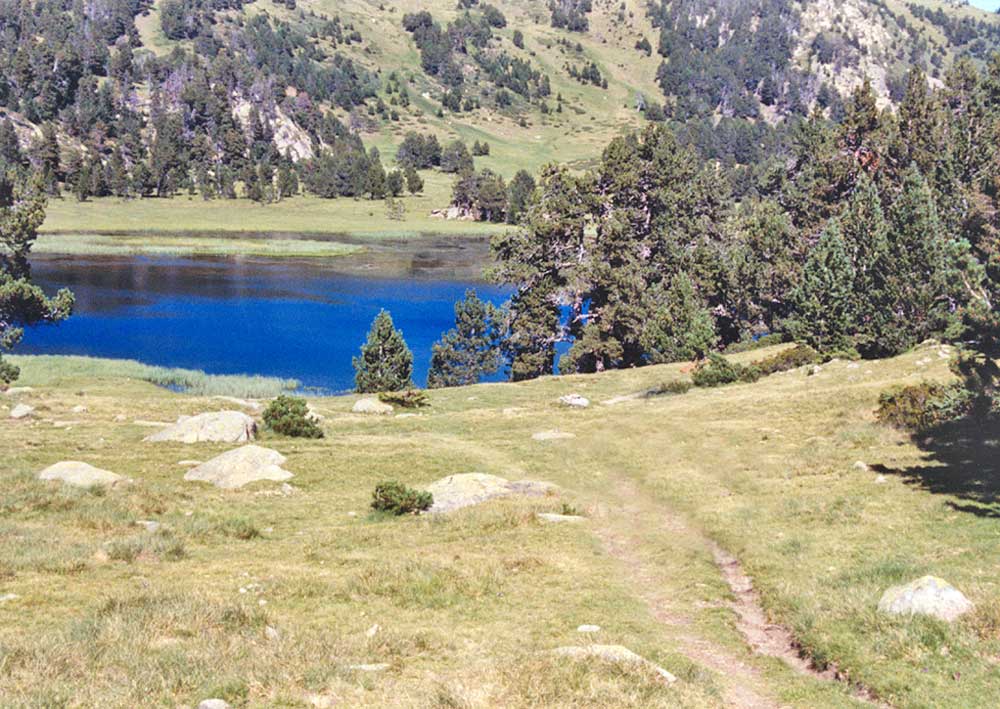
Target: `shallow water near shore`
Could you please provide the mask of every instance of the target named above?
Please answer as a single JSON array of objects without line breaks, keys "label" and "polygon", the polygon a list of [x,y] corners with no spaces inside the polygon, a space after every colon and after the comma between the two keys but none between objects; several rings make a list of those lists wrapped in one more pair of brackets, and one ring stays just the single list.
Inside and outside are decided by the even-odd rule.
[{"label": "shallow water near shore", "polygon": [[29,328],[18,354],[70,354],[134,359],[156,365],[197,369],[213,374],[255,374],[298,379],[303,386],[332,394],[353,388],[352,356],[357,355],[371,322],[382,307],[389,310],[415,355],[414,380],[421,386],[426,380],[432,345],[454,322],[454,304],[471,287],[483,298],[498,303],[507,298],[508,291],[482,281],[481,272],[489,248],[483,239],[441,238],[414,243],[381,241],[367,246],[364,253],[324,260],[271,260],[256,258],[206,258],[39,256],[33,259],[33,278],[48,292],[67,286],[77,295],[77,309],[72,318],[57,326]]}]

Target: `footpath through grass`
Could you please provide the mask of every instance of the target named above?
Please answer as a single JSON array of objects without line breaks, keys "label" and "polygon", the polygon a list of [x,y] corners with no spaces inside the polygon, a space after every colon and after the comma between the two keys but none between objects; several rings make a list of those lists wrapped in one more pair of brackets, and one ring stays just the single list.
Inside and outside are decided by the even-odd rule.
[{"label": "footpath through grass", "polygon": [[[947,485],[958,474],[871,417],[880,392],[893,384],[948,377],[946,360],[927,347],[890,361],[829,364],[813,377],[802,369],[745,385],[600,404],[684,376],[679,365],[430,392],[431,407],[412,417],[366,417],[349,413],[354,397],[312,400],[324,419],[325,439],[304,441],[264,434],[260,443],[286,454],[294,491],[285,494],[273,485],[226,492],[183,481],[182,459],[206,460],[228,446],[142,443],[152,421],[218,409],[225,404],[90,370],[53,378],[56,362],[21,361],[34,391],[0,399],[4,407],[21,400],[36,407],[36,417],[15,422],[0,409],[0,594],[17,594],[0,605],[0,693],[6,705],[120,706],[193,704],[218,695],[238,706],[473,706],[702,707],[730,705],[732,696],[753,698],[751,706],[860,707],[847,685],[799,675],[777,660],[753,656],[737,630],[729,592],[705,541],[714,538],[741,560],[773,618],[786,622],[819,663],[829,662],[895,707],[995,707],[1000,699],[1000,599],[995,566],[998,518],[962,511],[963,492]],[[555,497],[498,500],[445,517],[372,518],[366,508],[375,484],[391,478],[418,487],[450,474],[472,471],[550,481],[562,487]],[[875,608],[883,588],[926,573],[942,575],[971,597],[978,610],[954,625],[877,616]],[[81,460],[134,478],[134,484],[110,490],[75,491],[35,480],[38,470],[59,460]],[[624,645],[673,672],[680,680],[669,686],[639,667],[555,658],[550,649],[592,642]],[[566,505],[588,516],[582,524],[544,525],[533,513],[564,510]],[[573,391],[592,399],[589,410],[566,410],[555,400]],[[555,429],[576,437],[539,442],[531,434]],[[133,524],[152,519],[164,525],[155,534]],[[576,632],[581,623],[602,626],[594,636]],[[766,351],[739,355],[742,362],[762,358]]]}]

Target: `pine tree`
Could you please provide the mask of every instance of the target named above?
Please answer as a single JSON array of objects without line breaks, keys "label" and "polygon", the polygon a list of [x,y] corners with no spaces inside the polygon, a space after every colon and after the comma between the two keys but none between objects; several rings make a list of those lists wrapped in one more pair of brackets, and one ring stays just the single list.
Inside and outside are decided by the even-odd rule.
[{"label": "pine tree", "polygon": [[413,356],[406,344],[402,333],[395,328],[390,313],[382,309],[375,319],[368,334],[366,343],[362,345],[360,356],[352,359],[355,372],[356,391],[361,393],[385,392],[402,390],[412,386]]},{"label": "pine tree", "polygon": [[810,252],[804,267],[800,283],[791,294],[794,314],[785,327],[792,336],[811,345],[817,350],[826,352],[849,349],[853,344],[854,318],[854,292],[855,274],[838,221],[830,220],[817,243]]},{"label": "pine tree", "polygon": [[928,185],[915,166],[904,172],[902,190],[890,209],[892,232],[888,272],[892,284],[890,291],[896,294],[897,302],[893,309],[900,322],[905,324],[904,337],[897,347],[899,352],[945,329],[949,303],[961,299],[961,294],[954,285],[961,281],[949,268],[948,243],[937,213],[934,198]]},{"label": "pine tree", "polygon": [[499,319],[495,306],[478,298],[474,290],[467,290],[465,299],[455,304],[455,327],[443,334],[440,341],[433,345],[430,369],[427,386],[431,388],[462,386],[476,383],[484,376],[495,373],[501,365]]},{"label": "pine tree", "polygon": [[417,171],[413,166],[407,166],[404,174],[406,182],[406,189],[411,194],[416,194],[422,191],[424,186],[424,182]]},{"label": "pine tree", "polygon": [[840,219],[840,227],[855,274],[853,312],[857,320],[855,328],[855,344],[858,351],[866,357],[875,357],[898,353],[905,338],[906,323],[900,321],[894,308],[899,296],[893,289],[895,284],[891,277],[889,226],[884,214],[878,192],[872,180],[862,173]]},{"label": "pine tree", "polygon": [[[38,186],[28,186],[21,178],[16,178],[13,170],[0,162],[0,352],[11,349],[23,338],[23,327],[45,322],[50,323],[59,322],[70,315],[74,302],[73,294],[64,288],[52,298],[47,297],[41,289],[31,283],[29,257],[38,229],[45,217],[45,200]],[[4,388],[19,375],[17,368],[0,359],[0,388]]]},{"label": "pine tree", "polygon": [[662,363],[703,358],[714,349],[718,341],[714,320],[704,301],[695,290],[692,280],[686,273],[682,272],[675,275],[670,284],[663,302],[645,326],[642,337],[643,345],[652,363]]}]

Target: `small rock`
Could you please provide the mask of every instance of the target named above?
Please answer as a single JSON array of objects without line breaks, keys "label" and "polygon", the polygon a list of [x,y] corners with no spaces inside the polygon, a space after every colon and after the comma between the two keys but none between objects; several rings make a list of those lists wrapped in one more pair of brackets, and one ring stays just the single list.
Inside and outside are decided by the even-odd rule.
[{"label": "small rock", "polygon": [[393,412],[393,407],[389,404],[380,401],[376,398],[369,397],[360,399],[356,401],[352,408],[352,413],[372,415],[391,415]]},{"label": "small rock", "polygon": [[99,564],[104,564],[110,562],[110,557],[106,550],[100,547],[92,556],[94,561]]},{"label": "small rock", "polygon": [[501,477],[480,473],[467,473],[449,476],[437,481],[426,488],[433,496],[433,505],[428,511],[432,513],[443,513],[478,504],[491,499],[518,494],[533,496],[542,496],[556,490],[550,483],[531,481],[510,481]]},{"label": "small rock", "polygon": [[377,635],[380,630],[380,625],[376,623],[369,628],[365,633],[366,637],[373,638]]},{"label": "small rock", "polygon": [[20,403],[12,409],[9,415],[11,419],[22,419],[33,415],[35,408],[26,404]]},{"label": "small rock", "polygon": [[885,613],[911,616],[915,614],[927,615],[947,622],[951,622],[973,609],[973,604],[958,590],[942,579],[928,575],[907,584],[889,588],[885,591],[878,604],[878,611]]},{"label": "small rock", "polygon": [[262,405],[258,402],[230,396],[217,395],[212,397],[212,399],[222,401],[246,408],[250,409],[251,411],[258,412],[262,409]]},{"label": "small rock", "polygon": [[543,441],[566,440],[576,438],[575,434],[556,430],[551,430],[549,431],[545,431],[537,432],[532,435],[532,439],[536,441]]},{"label": "small rock", "polygon": [[589,658],[594,658],[610,662],[638,665],[646,667],[653,671],[668,683],[674,683],[678,679],[672,673],[624,647],[619,645],[596,645],[560,647],[553,651],[557,655],[580,659]]},{"label": "small rock", "polygon": [[883,474],[879,474],[875,479],[875,484],[884,484],[888,482],[887,477]]},{"label": "small rock", "polygon": [[14,593],[7,593],[0,596],[0,604],[6,603],[10,601],[17,600],[20,596]]},{"label": "small rock", "polygon": [[387,670],[391,666],[387,663],[373,663],[369,664],[361,664],[349,665],[349,669],[358,671],[373,672],[378,672]]},{"label": "small rock", "polygon": [[145,528],[147,532],[154,533],[158,531],[161,527],[161,523],[156,521],[146,520],[137,520],[135,523],[136,526],[140,526]]},{"label": "small rock", "polygon": [[814,376],[820,374],[824,369],[819,365],[814,365],[809,369],[808,374],[810,376]]},{"label": "small rock", "polygon": [[188,481],[207,482],[224,489],[236,489],[253,482],[265,480],[280,482],[293,478],[292,473],[280,467],[286,460],[285,456],[274,450],[250,444],[226,452],[188,471],[183,478]]},{"label": "small rock", "polygon": [[852,370],[859,369],[860,365],[859,364],[855,362],[851,362],[846,365],[846,369]]},{"label": "small rock", "polygon": [[339,704],[337,698],[329,695],[313,694],[307,694],[304,698],[307,703],[315,709],[331,709]]},{"label": "small rock", "polygon": [[536,517],[542,521],[554,523],[571,523],[583,521],[585,518],[578,515],[568,515],[552,513],[537,513]]},{"label": "small rock", "polygon": [[10,387],[3,393],[7,396],[18,396],[24,394],[32,393],[35,390],[31,387]]},{"label": "small rock", "polygon": [[221,699],[214,698],[210,699],[206,699],[202,701],[197,705],[197,709],[231,709],[231,704]]},{"label": "small rock", "polygon": [[242,443],[254,440],[257,428],[254,420],[245,413],[236,411],[221,411],[201,414],[189,417],[180,417],[177,422],[154,434],[148,436],[145,440],[151,442],[162,442],[166,441],[187,443],[208,442]]},{"label": "small rock", "polygon": [[275,628],[269,625],[265,627],[264,633],[266,638],[271,641],[276,641],[280,640],[281,636],[280,632]]},{"label": "small rock", "polygon": [[42,480],[58,480],[64,483],[80,487],[89,487],[95,485],[113,485],[128,480],[124,477],[79,461],[63,461],[49,466],[39,473],[38,478]]},{"label": "small rock", "polygon": [[73,407],[71,411],[75,414],[79,414],[88,412],[88,408],[83,405],[78,405]]},{"label": "small rock", "polygon": [[577,632],[584,633],[595,633],[600,631],[601,627],[598,625],[581,625],[577,627]]},{"label": "small rock", "polygon": [[578,394],[569,394],[559,398],[559,401],[562,405],[573,408],[585,408],[589,407],[590,403],[588,399]]},{"label": "small rock", "polygon": [[859,460],[854,463],[853,466],[854,469],[862,472],[866,472],[869,470],[869,466],[864,462]]},{"label": "small rock", "polygon": [[117,414],[114,418],[114,422],[118,422],[119,423],[124,422],[128,419],[127,418],[124,414]]}]

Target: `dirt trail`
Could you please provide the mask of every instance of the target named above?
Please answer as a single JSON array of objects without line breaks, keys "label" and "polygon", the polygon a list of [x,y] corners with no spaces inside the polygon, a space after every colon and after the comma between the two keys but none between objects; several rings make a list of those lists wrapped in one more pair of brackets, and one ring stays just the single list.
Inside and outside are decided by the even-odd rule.
[{"label": "dirt trail", "polygon": [[[692,618],[663,589],[671,586],[663,581],[668,572],[642,554],[643,530],[650,527],[637,522],[644,518],[662,531],[710,553],[736,599],[726,603],[737,615],[737,626],[754,653],[778,658],[798,673],[829,681],[837,681],[835,671],[818,671],[799,652],[793,637],[786,628],[769,622],[750,579],[743,571],[737,559],[676,515],[650,501],[631,481],[620,480],[615,489],[617,496],[616,509],[595,515],[595,531],[610,555],[621,561],[627,569],[632,586],[644,600],[657,621],[670,628],[681,652],[695,662],[717,673],[722,683],[725,706],[741,709],[775,709],[782,705],[769,695],[759,671],[733,651],[701,636]],[[859,690],[854,698],[874,706],[885,706]]]},{"label": "dirt trail", "polygon": [[723,685],[723,698],[726,706],[738,709],[776,709],[781,705],[764,692],[759,672],[730,650],[700,636],[693,621],[663,594],[662,571],[642,556],[640,533],[643,525],[630,524],[626,527],[615,524],[616,518],[633,521],[637,518],[654,516],[663,531],[688,538],[698,534],[688,528],[680,519],[653,508],[631,484],[623,481],[617,486],[618,504],[607,515],[596,514],[595,530],[608,553],[623,563],[627,570],[631,584],[646,603],[656,620],[674,631],[673,636],[681,652],[695,662],[717,673]]}]

